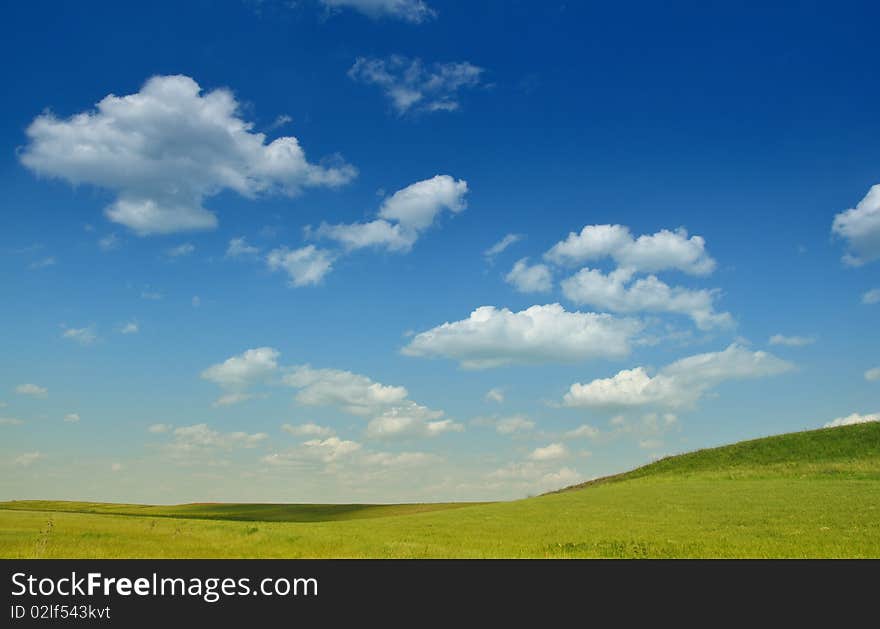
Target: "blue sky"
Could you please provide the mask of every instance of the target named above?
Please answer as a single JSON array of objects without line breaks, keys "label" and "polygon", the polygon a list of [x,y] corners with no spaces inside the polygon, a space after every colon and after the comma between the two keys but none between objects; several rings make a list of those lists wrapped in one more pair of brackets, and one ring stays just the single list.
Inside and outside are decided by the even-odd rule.
[{"label": "blue sky", "polygon": [[667,454],[834,422],[880,420],[880,141],[874,3],[642,3],[618,8],[589,3],[511,2],[456,3],[431,0],[263,1],[130,4],[21,3],[4,8],[0,37],[8,95],[0,105],[2,212],[0,270],[6,307],[0,311],[0,498],[55,498],[169,502],[201,500],[380,501],[516,498],[628,468]]}]

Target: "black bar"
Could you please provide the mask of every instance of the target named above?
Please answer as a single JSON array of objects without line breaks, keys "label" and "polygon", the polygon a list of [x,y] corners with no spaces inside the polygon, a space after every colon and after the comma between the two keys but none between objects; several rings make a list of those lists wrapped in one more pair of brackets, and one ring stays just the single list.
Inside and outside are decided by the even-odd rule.
[{"label": "black bar", "polygon": [[[610,561],[610,560],[3,560],[5,602],[0,628],[45,624],[66,626],[299,626],[302,622],[320,623],[314,626],[338,626],[337,620],[382,622],[384,626],[455,623],[455,626],[473,626],[478,619],[486,622],[515,622],[514,627],[528,620],[542,626],[560,623],[563,618],[579,625],[606,624],[602,619],[614,619],[614,624],[702,619],[706,626],[734,620],[764,627],[772,618],[787,625],[799,617],[813,623],[827,621],[837,627],[846,620],[857,621],[862,613],[873,619],[876,610],[878,561]],[[61,578],[99,573],[96,583],[103,587],[103,578],[148,580],[145,588],[159,582],[156,579],[182,579],[189,586],[200,584],[196,594],[124,596],[114,590],[117,582],[109,583],[110,596],[98,589],[92,596],[12,595],[24,587],[40,587],[40,579],[52,579],[53,589]],[[267,586],[269,593],[223,595],[219,580],[214,588],[219,600],[208,602],[209,579],[248,579],[248,587],[262,588],[262,579],[273,579]],[[299,596],[271,592],[280,578],[299,585]],[[61,606],[82,606],[91,618],[61,618]],[[294,579],[316,579],[316,594],[311,583]],[[59,583],[65,592],[69,587],[68,581]],[[49,581],[41,586],[48,593]]]}]

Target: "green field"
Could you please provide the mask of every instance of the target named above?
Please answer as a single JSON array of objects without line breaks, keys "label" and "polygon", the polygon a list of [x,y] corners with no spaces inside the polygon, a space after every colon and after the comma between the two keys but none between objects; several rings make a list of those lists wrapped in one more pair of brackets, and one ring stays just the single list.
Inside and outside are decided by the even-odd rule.
[{"label": "green field", "polygon": [[630,472],[545,495],[513,502],[406,505],[313,505],[203,504],[167,506],[31,501],[0,502],[0,558],[253,557],[313,558],[533,557],[538,558],[599,557],[625,558],[680,557],[880,557],[880,422],[766,438],[668,458]]}]

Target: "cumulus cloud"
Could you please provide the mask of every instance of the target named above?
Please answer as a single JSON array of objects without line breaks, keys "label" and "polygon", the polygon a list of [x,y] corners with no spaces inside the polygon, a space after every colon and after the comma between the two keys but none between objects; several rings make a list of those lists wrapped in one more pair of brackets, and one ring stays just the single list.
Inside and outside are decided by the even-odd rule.
[{"label": "cumulus cloud", "polygon": [[139,332],[139,325],[137,321],[131,321],[124,324],[120,327],[120,333],[127,335],[131,334],[135,334]]},{"label": "cumulus cloud", "polygon": [[828,428],[838,427],[880,421],[880,413],[863,414],[857,413],[853,413],[848,416],[837,418],[823,425],[823,427]]},{"label": "cumulus cloud", "polygon": [[716,268],[716,262],[706,251],[704,238],[697,236],[688,237],[688,233],[683,227],[675,231],[663,230],[650,235],[644,235],[634,238],[626,225],[586,225],[579,233],[571,232],[565,240],[559,242],[544,254],[546,259],[559,265],[572,265],[592,260],[611,258],[620,266],[634,271],[651,273],[668,270],[677,270],[693,275],[701,276],[710,274]]},{"label": "cumulus cloud", "polygon": [[519,234],[508,233],[500,240],[487,249],[483,254],[487,261],[492,262],[494,258],[514,244],[522,240],[523,236]]},{"label": "cumulus cloud", "polygon": [[297,402],[310,406],[333,406],[338,407],[349,413],[361,416],[369,416],[389,407],[402,404],[407,400],[408,393],[405,387],[385,385],[374,381],[366,376],[347,371],[332,369],[314,369],[307,365],[292,368],[282,379],[285,384],[299,390],[296,396]]},{"label": "cumulus cloud", "polygon": [[457,214],[467,207],[465,198],[468,191],[468,182],[445,175],[437,175],[432,178],[416,182],[397,191],[383,202],[375,220],[361,223],[339,224],[323,224],[309,233],[317,237],[336,241],[348,251],[364,248],[378,248],[393,252],[408,252],[422,233],[432,225],[443,209]]},{"label": "cumulus cloud", "polygon": [[93,326],[83,328],[66,328],[62,333],[62,337],[84,346],[94,343],[98,338]]},{"label": "cumulus cloud", "polygon": [[565,458],[569,456],[569,452],[565,445],[561,443],[553,443],[546,446],[537,448],[529,454],[528,459],[534,461],[551,461]]},{"label": "cumulus cloud", "polygon": [[225,255],[232,258],[252,256],[256,256],[260,253],[260,249],[255,246],[249,245],[244,237],[230,239]]},{"label": "cumulus cloud", "polygon": [[630,339],[643,328],[637,320],[617,318],[607,314],[568,312],[559,304],[534,305],[519,312],[488,306],[476,308],[467,319],[446,323],[416,335],[402,351],[405,355],[423,357],[444,357],[459,360],[463,367],[471,369],[489,368],[514,363],[574,362],[598,358],[622,358],[630,353]]},{"label": "cumulus cloud", "polygon": [[277,248],[269,252],[266,261],[269,269],[273,271],[282,270],[288,274],[291,286],[300,287],[319,284],[327,273],[331,271],[335,256],[329,251],[317,248],[312,244],[298,249],[292,250],[286,247]]},{"label": "cumulus cloud", "polygon": [[92,109],[63,120],[48,112],[36,117],[27,129],[28,142],[19,154],[22,163],[39,175],[63,179],[74,185],[89,184],[114,191],[117,197],[104,211],[109,220],[126,226],[140,236],[216,228],[217,216],[202,205],[205,199],[227,189],[249,198],[270,193],[293,195],[308,186],[340,186],[355,177],[356,169],[344,163],[327,167],[308,162],[298,140],[291,136],[279,137],[267,144],[265,134],[252,132],[253,124],[242,119],[240,104],[229,89],[218,89],[205,93],[191,77],[179,75],[151,77],[137,93],[122,96],[108,95]]},{"label": "cumulus cloud", "polygon": [[153,434],[162,434],[170,432],[173,428],[173,426],[169,424],[161,423],[157,423],[149,426],[147,431]]},{"label": "cumulus cloud", "polygon": [[245,432],[236,432],[222,433],[212,429],[205,423],[188,426],[180,427],[173,430],[172,435],[172,442],[167,445],[168,450],[175,454],[184,455],[213,450],[231,450],[237,448],[255,448],[268,438],[268,434],[262,433],[249,434]]},{"label": "cumulus cloud", "polygon": [[600,435],[600,431],[596,428],[587,424],[583,424],[574,429],[567,431],[564,436],[569,439],[580,439],[584,438],[589,439],[595,439]]},{"label": "cumulus cloud", "polygon": [[280,429],[294,436],[328,437],[334,435],[334,431],[332,428],[321,426],[311,422],[298,425],[284,424]]},{"label": "cumulus cloud", "polygon": [[873,186],[856,207],[837,214],[834,218],[832,226],[832,233],[842,238],[846,241],[849,251],[842,257],[845,263],[857,266],[880,258],[880,184]]},{"label": "cumulus cloud", "polygon": [[707,329],[732,326],[734,321],[729,312],[715,312],[714,301],[720,292],[715,289],[703,289],[695,290],[678,287],[671,287],[653,275],[633,281],[633,271],[629,268],[620,268],[608,274],[596,269],[585,268],[561,282],[564,295],[574,303],[591,306],[615,312],[632,313],[644,311],[674,313],[689,316],[700,329]]},{"label": "cumulus cloud", "polygon": [[520,432],[526,432],[532,430],[535,426],[535,422],[522,415],[516,415],[508,417],[500,418],[495,423],[496,432],[503,435],[508,435]]},{"label": "cumulus cloud", "polygon": [[30,383],[26,383],[16,386],[15,391],[18,394],[32,397],[45,398],[48,394],[48,389],[45,387]]},{"label": "cumulus cloud", "polygon": [[648,370],[642,367],[624,370],[609,378],[597,379],[585,384],[573,383],[564,398],[564,406],[613,409],[641,407],[651,405],[670,408],[690,408],[711,389],[725,381],[773,376],[793,369],[794,365],[771,354],[761,351],[752,352],[737,344],[732,344],[725,350],[686,357],[664,367],[654,376],[649,375]]},{"label": "cumulus cloud", "polygon": [[864,376],[865,380],[872,382],[876,381],[880,381],[880,367],[875,367],[877,368],[872,368],[865,371]]},{"label": "cumulus cloud", "polygon": [[63,421],[70,423],[76,423],[80,421],[80,415],[77,413],[69,413],[64,416]]},{"label": "cumulus cloud", "polygon": [[523,490],[544,491],[555,489],[575,484],[584,480],[576,470],[566,467],[556,470],[548,469],[547,461],[536,461],[530,460],[522,463],[512,463],[504,467],[495,470],[487,475],[490,480],[509,483]]},{"label": "cumulus cloud", "polygon": [[325,462],[330,462],[350,454],[360,449],[362,444],[348,440],[343,440],[337,437],[329,437],[323,440],[317,439],[307,441],[302,445],[308,449]]},{"label": "cumulus cloud", "polygon": [[463,430],[462,426],[448,419],[442,419],[443,411],[433,410],[410,400],[406,388],[401,386],[384,385],[366,376],[347,371],[332,369],[314,369],[307,365],[292,367],[282,380],[285,384],[297,389],[296,400],[301,404],[311,406],[331,406],[361,417],[371,418],[366,430],[367,436],[373,438],[433,437],[448,432],[457,432]]},{"label": "cumulus cloud", "polygon": [[213,382],[223,387],[232,388],[242,388],[263,380],[274,373],[278,366],[277,360],[280,355],[278,351],[270,347],[262,347],[248,350],[239,355],[231,357],[223,362],[210,366],[201,373],[202,378]]},{"label": "cumulus cloud", "polygon": [[350,8],[374,19],[385,18],[393,18],[412,23],[419,24],[437,17],[437,12],[423,0],[319,0],[326,7],[332,10],[344,8]]},{"label": "cumulus cloud", "polygon": [[411,59],[397,54],[383,59],[359,57],[348,72],[348,76],[355,81],[378,86],[382,89],[398,115],[416,112],[454,111],[460,108],[459,95],[460,90],[479,86],[484,69],[467,62],[437,63],[427,66],[419,58]]},{"label": "cumulus cloud", "polygon": [[815,343],[815,338],[811,337],[795,336],[787,336],[779,334],[776,334],[770,337],[769,342],[770,345],[781,345],[793,347],[798,347],[810,345]]},{"label": "cumulus cloud", "polygon": [[15,465],[23,467],[27,467],[31,465],[36,462],[36,461],[45,457],[46,456],[38,451],[32,452],[24,453],[16,457],[13,461]]},{"label": "cumulus cloud", "polygon": [[880,289],[872,289],[865,292],[862,296],[862,303],[868,305],[880,303]]},{"label": "cumulus cloud", "polygon": [[524,293],[543,293],[551,291],[553,287],[552,273],[549,267],[543,264],[528,265],[528,258],[522,258],[516,262],[511,270],[505,277],[505,281],[510,284],[518,291]]},{"label": "cumulus cloud", "polygon": [[460,432],[464,430],[464,426],[449,419],[428,421],[428,418],[442,416],[441,412],[435,411],[416,405],[412,405],[408,407],[400,407],[392,409],[375,418],[368,423],[366,433],[368,437],[377,439],[394,438],[416,438],[435,437],[448,432]]},{"label": "cumulus cloud", "polygon": [[0,426],[20,425],[24,423],[22,420],[16,418],[4,417],[0,417]]}]

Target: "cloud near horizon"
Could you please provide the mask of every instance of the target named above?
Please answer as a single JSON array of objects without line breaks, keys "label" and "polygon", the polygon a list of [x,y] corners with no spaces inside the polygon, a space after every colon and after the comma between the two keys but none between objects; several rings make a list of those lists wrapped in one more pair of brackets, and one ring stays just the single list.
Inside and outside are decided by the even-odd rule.
[{"label": "cloud near horizon", "polygon": [[610,410],[653,406],[672,409],[693,407],[708,391],[725,381],[773,376],[793,370],[795,365],[766,352],[760,351],[753,352],[737,344],[732,344],[723,351],[700,354],[678,360],[662,368],[652,377],[644,366],[623,370],[609,378],[597,379],[585,384],[573,383],[563,399],[563,405],[568,407],[591,408]]}]

